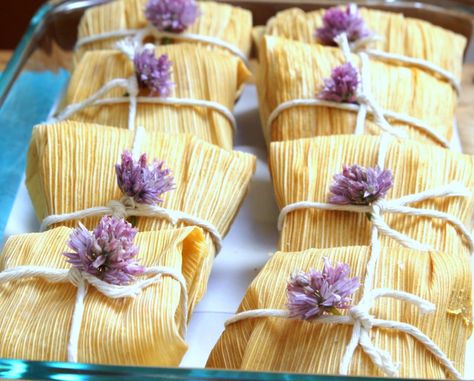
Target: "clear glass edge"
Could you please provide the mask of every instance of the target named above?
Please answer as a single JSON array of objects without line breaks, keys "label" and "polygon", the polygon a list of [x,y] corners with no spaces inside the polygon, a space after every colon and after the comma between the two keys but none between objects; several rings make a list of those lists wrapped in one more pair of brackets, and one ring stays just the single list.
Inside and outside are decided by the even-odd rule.
[{"label": "clear glass edge", "polygon": [[[256,372],[233,370],[194,368],[141,367],[43,361],[32,361],[17,359],[0,359],[0,379],[59,380],[69,381],[90,380],[94,381],[147,379],[158,380],[276,380],[301,381],[312,380],[316,381],[363,380],[393,380],[390,378],[362,377],[350,376],[308,374],[273,372]],[[32,48],[33,38],[47,14],[53,10],[58,10],[72,2],[68,0],[57,2],[51,0],[39,8],[31,20],[27,29],[0,78],[0,109],[23,65],[28,51]],[[419,2],[410,2],[400,1],[399,3],[416,7],[427,7],[441,9],[439,5],[428,4]],[[469,6],[457,6],[457,10],[474,16],[474,8]],[[354,2],[368,4],[383,3],[390,5],[395,5],[396,1],[359,1]],[[313,0],[314,4],[328,2],[324,1]],[[343,1],[337,1],[334,3],[343,3]]]},{"label": "clear glass edge", "polygon": [[328,375],[299,374],[295,373],[260,372],[197,368],[177,368],[143,367],[104,365],[73,363],[17,360],[0,359],[0,378],[5,379],[63,380],[72,381],[79,381],[86,380],[103,381],[111,379],[118,380],[131,380],[135,379],[166,380],[259,380],[264,381],[268,380],[281,381],[339,381],[356,380],[360,381],[395,380],[390,378],[358,377],[350,376]]},{"label": "clear glass edge", "polygon": [[40,7],[31,20],[29,25],[26,31],[15,50],[5,69],[0,77],[0,108],[1,108],[15,80],[19,73],[28,51],[32,47],[33,39],[36,31],[43,21],[45,16],[50,12],[53,7],[49,2]]}]

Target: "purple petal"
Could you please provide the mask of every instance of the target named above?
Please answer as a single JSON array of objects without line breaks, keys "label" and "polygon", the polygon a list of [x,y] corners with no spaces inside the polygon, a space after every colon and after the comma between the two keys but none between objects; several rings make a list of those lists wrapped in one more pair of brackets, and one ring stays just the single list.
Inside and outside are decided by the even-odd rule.
[{"label": "purple petal", "polygon": [[345,309],[349,307],[352,300],[351,296],[360,286],[358,278],[347,278],[350,270],[348,265],[338,263],[334,268],[326,257],[324,260],[324,267],[322,272],[311,269],[308,273],[297,273],[292,276],[287,286],[288,302],[288,307],[291,317],[307,320],[315,319],[325,314],[333,313],[333,308]]},{"label": "purple petal", "polygon": [[135,71],[140,87],[149,89],[151,94],[163,97],[169,96],[172,88],[174,84],[171,80],[171,69],[172,63],[166,54],[164,54],[157,58],[155,56],[154,50],[146,47],[141,53],[136,53],[134,59]]},{"label": "purple petal", "polygon": [[174,189],[174,182],[170,170],[164,167],[164,163],[155,161],[152,165],[148,166],[147,163],[146,155],[142,154],[137,162],[134,161],[129,151],[122,152],[121,164],[115,165],[118,186],[125,195],[133,198],[136,202],[151,205],[163,202],[163,200],[160,196],[166,192]]},{"label": "purple petal", "polygon": [[149,22],[153,25],[160,31],[181,32],[194,23],[200,14],[198,4],[193,0],[149,0],[145,8],[145,16]]},{"label": "purple petal", "polygon": [[138,249],[133,242],[137,232],[129,223],[122,219],[118,219],[114,217],[104,216],[94,230],[90,233],[80,222],[78,228],[74,229],[70,236],[68,244],[73,251],[62,253],[66,257],[68,263],[82,272],[88,273],[112,284],[122,285],[130,283],[134,280],[134,276],[143,274],[144,268],[137,263],[135,257],[138,253]]},{"label": "purple petal", "polygon": [[364,21],[360,15],[355,4],[348,4],[345,10],[340,7],[334,7],[327,10],[323,17],[323,26],[315,31],[315,36],[319,42],[326,45],[336,46],[334,39],[342,33],[346,33],[346,34],[350,43],[367,37],[372,34],[366,26]]},{"label": "purple petal", "polygon": [[390,170],[381,170],[378,166],[374,168],[368,167],[366,168],[358,165],[354,165],[350,167],[344,165],[342,173],[334,175],[333,179],[333,183],[330,187],[331,194],[328,201],[333,204],[345,205],[349,204],[356,205],[369,205],[379,199],[384,197],[388,191],[393,185],[393,176]]},{"label": "purple petal", "polygon": [[318,98],[334,102],[344,103],[355,103],[357,99],[357,91],[360,83],[358,71],[351,63],[345,63],[332,70],[331,77],[324,80],[324,86],[320,93],[317,96]]}]

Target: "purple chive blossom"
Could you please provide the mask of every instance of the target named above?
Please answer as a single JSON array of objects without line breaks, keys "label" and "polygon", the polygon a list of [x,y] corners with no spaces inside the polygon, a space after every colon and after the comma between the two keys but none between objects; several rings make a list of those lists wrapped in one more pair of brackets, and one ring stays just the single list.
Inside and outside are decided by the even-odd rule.
[{"label": "purple chive blossom", "polygon": [[330,188],[331,195],[328,201],[333,204],[345,205],[349,204],[356,205],[368,205],[385,196],[387,192],[393,185],[393,177],[390,170],[383,170],[376,166],[375,168],[367,167],[367,168],[357,165],[348,166],[344,165],[342,173],[337,174],[333,176],[334,181]]},{"label": "purple chive blossom", "polygon": [[68,258],[67,262],[82,272],[88,273],[108,283],[116,285],[126,285],[132,282],[137,275],[143,274],[145,268],[139,265],[135,258],[138,252],[138,248],[134,245],[133,241],[137,231],[129,223],[122,219],[118,219],[114,217],[104,216],[94,230],[90,232],[80,222],[78,227],[71,233],[68,244],[69,248],[74,252],[65,252],[64,255]]},{"label": "purple chive blossom", "polygon": [[198,4],[193,0],[149,0],[145,8],[145,16],[149,22],[153,25],[160,31],[181,32],[194,23],[197,18],[200,14]]},{"label": "purple chive blossom", "polygon": [[164,193],[174,189],[174,185],[173,178],[169,169],[163,167],[164,163],[155,160],[151,165],[147,165],[147,158],[145,153],[141,155],[138,161],[134,161],[129,151],[124,151],[121,156],[121,163],[115,165],[118,186],[123,193],[132,198],[139,203],[152,205],[164,201],[160,196]]},{"label": "purple chive blossom", "polygon": [[159,58],[156,58],[153,50],[145,48],[141,53],[136,53],[134,59],[135,71],[140,87],[149,89],[152,95],[157,95],[161,97],[169,96],[172,88],[174,84],[171,80],[171,69],[172,63],[166,54],[161,55]]},{"label": "purple chive blossom", "polygon": [[328,314],[340,314],[339,309],[346,309],[350,307],[352,300],[351,295],[359,288],[360,284],[357,277],[348,278],[350,271],[349,265],[338,263],[334,268],[326,257],[324,260],[324,267],[322,272],[311,269],[308,273],[301,272],[293,275],[290,280],[287,287],[288,299],[288,308],[290,313],[290,317],[306,320],[312,320]]},{"label": "purple chive blossom", "polygon": [[322,44],[327,45],[336,46],[335,37],[345,32],[350,43],[367,37],[371,35],[370,31],[366,26],[364,21],[360,15],[355,4],[348,4],[345,10],[339,7],[334,7],[327,10],[323,17],[323,27],[316,29],[315,36]]},{"label": "purple chive blossom", "polygon": [[357,98],[357,91],[360,81],[357,69],[350,63],[345,63],[332,69],[331,77],[324,80],[324,86],[322,90],[318,95],[318,98],[334,102],[356,103]]}]

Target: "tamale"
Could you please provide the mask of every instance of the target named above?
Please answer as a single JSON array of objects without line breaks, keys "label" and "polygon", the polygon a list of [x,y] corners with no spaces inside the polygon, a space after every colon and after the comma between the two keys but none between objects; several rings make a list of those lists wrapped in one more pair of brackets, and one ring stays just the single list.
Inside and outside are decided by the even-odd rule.
[{"label": "tamale", "polygon": [[[184,32],[201,35],[215,37],[234,46],[248,56],[251,46],[252,15],[250,11],[226,4],[211,1],[199,2],[200,17]],[[148,23],[145,17],[144,10],[148,0],[119,0],[88,9],[81,20],[78,32],[78,40],[96,35],[115,31],[144,28]],[[96,50],[112,48],[114,43],[124,37],[120,36],[115,38],[92,42],[81,47],[77,51],[76,56],[80,56],[89,50]],[[204,43],[196,42],[196,44],[202,45]],[[180,42],[177,38],[174,42]]]},{"label": "tamale", "polygon": [[[85,300],[78,347],[78,361],[86,363],[113,364],[119,365],[178,366],[187,348],[185,338],[181,336],[181,326],[188,323],[183,321],[180,301],[182,290],[178,281],[164,274],[159,282],[144,288],[136,298],[110,299],[89,285]],[[3,312],[0,317],[0,328],[2,340],[0,357],[46,361],[67,361],[67,345],[70,335],[71,321],[76,299],[77,287],[70,283],[52,283],[34,276],[29,278],[7,282],[0,285],[0,307]],[[135,243],[139,248],[140,264],[147,267],[162,266],[181,272],[185,266],[190,270],[196,261],[203,260],[207,250],[201,228],[186,228],[140,233],[135,236]],[[0,267],[2,271],[23,266],[40,266],[52,269],[67,269],[71,267],[62,253],[70,250],[67,245],[72,228],[59,227],[46,232],[25,234],[10,237],[5,246],[1,258]],[[188,283],[192,282],[193,274],[189,272],[184,275]],[[200,267],[194,267],[196,273]]]},{"label": "tamale", "polygon": [[[188,44],[156,46],[156,57],[166,53],[172,62],[172,80],[174,84],[171,95],[175,98],[189,98],[199,100],[213,101],[232,111],[239,89],[249,76],[249,72],[237,58],[229,57],[218,51],[211,51]],[[208,108],[193,106],[154,104],[147,104],[138,102],[135,126],[142,126],[148,130],[156,130],[162,132],[189,133],[224,148],[231,149],[234,131],[230,122],[222,113]],[[121,51],[95,51],[86,53],[73,72],[63,104],[68,105],[83,101],[95,93],[108,82],[117,78],[128,78],[135,75],[133,64]],[[72,120],[95,123],[125,128],[128,126],[129,102],[118,104],[107,104],[90,106],[71,116]],[[124,88],[114,88],[102,98],[125,96]],[[142,89],[140,95],[147,96],[149,92]]]},{"label": "tamale", "polygon": [[[270,149],[270,163],[277,203],[281,207],[300,201],[328,202],[333,176],[342,172],[343,166],[356,164],[366,167],[376,167],[381,138],[368,136],[331,136],[272,143]],[[453,183],[459,183],[469,190],[474,189],[474,157],[452,152],[447,150],[410,141],[400,141],[393,138],[389,143],[384,167],[393,173],[393,185],[384,199],[390,200],[444,186]],[[327,248],[345,246],[366,245],[370,243],[370,232],[372,224],[364,213],[309,209],[301,209],[288,214],[284,220],[280,242],[280,250],[289,251],[297,251],[312,248]],[[383,215],[386,223],[395,230],[405,234],[417,241],[429,245],[435,250],[452,253],[467,253],[469,246],[463,234],[450,223],[440,219],[405,215],[397,213],[387,213]],[[472,211],[474,207],[474,199],[472,195],[468,197],[442,197],[425,200],[409,205],[418,208],[441,211],[458,218],[471,232],[472,228]],[[390,237],[380,234],[381,246],[390,247],[399,247],[399,243]]]},{"label": "tamale", "polygon": [[[381,38],[370,47],[390,53],[399,54],[428,61],[452,73],[460,79],[461,75],[464,50],[467,44],[466,37],[432,24],[426,21],[404,16],[403,14],[364,8],[360,8],[359,12],[368,29]],[[278,13],[268,21],[266,26],[262,32],[268,35],[278,36],[309,43],[318,43],[315,34],[316,29],[322,27],[322,17],[326,11],[322,9],[309,12],[296,8],[291,8]]]},{"label": "tamale", "polygon": [[[111,200],[120,200],[123,195],[118,186],[114,165],[119,161],[123,150],[132,148],[135,134],[129,130],[76,122],[64,122],[56,124],[35,126],[27,160],[26,184],[39,220],[43,220],[48,215],[68,213],[99,206],[107,206]],[[153,131],[147,133],[140,148],[140,153],[146,153],[150,160],[156,159],[164,162],[172,172],[176,189],[162,195],[164,201],[160,206],[169,209],[184,212],[213,224],[222,236],[226,234],[246,194],[248,184],[255,168],[255,156],[235,151],[226,151],[188,135],[164,134]],[[199,301],[205,291],[209,274],[215,253],[215,247],[210,235],[206,232],[207,252],[202,258],[195,258],[193,265],[203,269],[195,274],[189,287],[190,299],[190,309]],[[136,227],[141,231],[154,231],[172,228],[172,224],[155,217],[136,217]],[[99,222],[98,216],[86,218],[80,221],[89,229]],[[78,221],[70,221],[61,224],[72,227],[76,225]],[[189,271],[184,267],[183,274]]]},{"label": "tamale", "polygon": [[[414,306],[406,302],[386,297],[378,299],[370,312],[375,318],[408,323],[416,327],[436,343],[461,373],[464,366],[466,342],[472,331],[472,313],[471,274],[468,256],[436,252],[421,252],[400,248],[383,248],[375,273],[374,288],[388,288],[412,293],[436,305],[436,311],[424,315]],[[295,319],[261,317],[242,320],[228,325],[211,354],[207,366],[213,368],[328,374],[336,374],[352,331],[352,325],[321,324]],[[351,270],[350,277],[359,276],[362,282],[365,275],[367,262],[371,252],[370,246],[358,246],[329,249],[312,249],[301,252],[278,252],[270,260],[249,287],[238,311],[258,309],[287,309],[287,281],[294,272],[322,268],[323,258],[327,257],[332,263],[347,263]],[[400,364],[399,377],[406,378],[441,379],[449,377],[444,368],[425,346],[410,335],[394,329],[373,327],[369,332],[374,345],[388,352],[394,362]],[[384,376],[358,345],[352,360],[348,374],[360,376]],[[361,287],[354,295],[353,306],[359,302],[362,292]]]},{"label": "tamale", "polygon": [[[265,36],[261,41],[260,58],[257,75],[257,84],[262,124],[267,141],[277,141],[324,135],[353,134],[355,130],[357,113],[330,107],[314,106],[298,106],[282,111],[269,128],[267,124],[271,112],[284,102],[299,99],[315,99],[323,89],[325,80],[331,76],[331,71],[345,62],[342,52],[337,48],[299,42],[276,37]],[[424,123],[449,143],[452,137],[454,116],[457,99],[456,93],[448,82],[443,81],[420,69],[401,66],[388,62],[369,60],[368,70],[368,92],[382,109],[415,118]],[[392,127],[405,131],[409,138],[426,143],[441,144],[439,140],[412,124],[386,117]],[[369,134],[381,134],[381,129],[374,122],[374,118],[368,114],[364,130]],[[360,58],[353,54],[355,64],[360,68]]]}]

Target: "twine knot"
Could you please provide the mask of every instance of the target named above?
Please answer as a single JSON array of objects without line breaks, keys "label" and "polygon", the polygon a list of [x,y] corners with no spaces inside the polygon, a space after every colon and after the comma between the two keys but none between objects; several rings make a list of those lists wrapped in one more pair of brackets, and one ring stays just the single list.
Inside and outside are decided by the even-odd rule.
[{"label": "twine knot", "polygon": [[115,44],[115,48],[117,49],[125,55],[131,60],[133,61],[135,54],[140,46],[133,38],[129,37],[123,39],[116,42]]},{"label": "twine knot", "polygon": [[68,272],[67,275],[67,280],[76,287],[80,287],[79,286],[84,279],[81,272],[76,268],[71,267]]},{"label": "twine knot", "polygon": [[356,95],[356,99],[357,103],[362,104],[369,106],[371,101],[367,94],[365,94],[362,90],[361,92],[360,85]]},{"label": "twine knot", "polygon": [[373,317],[368,313],[368,309],[364,306],[359,305],[352,307],[349,311],[349,313],[352,319],[359,322],[364,329],[370,330],[373,326]]},{"label": "twine knot", "polygon": [[386,208],[388,204],[388,202],[383,198],[381,198],[371,204],[371,208],[372,210],[371,212],[372,216],[381,216],[383,212]]},{"label": "twine knot", "polygon": [[112,216],[122,219],[127,217],[128,215],[128,211],[127,209],[128,205],[122,201],[125,197],[119,201],[115,200],[111,200],[108,204],[108,208],[110,208]]},{"label": "twine knot", "polygon": [[137,209],[139,204],[136,202],[134,198],[126,195],[124,195],[120,200],[119,202],[126,208],[135,209]]}]

